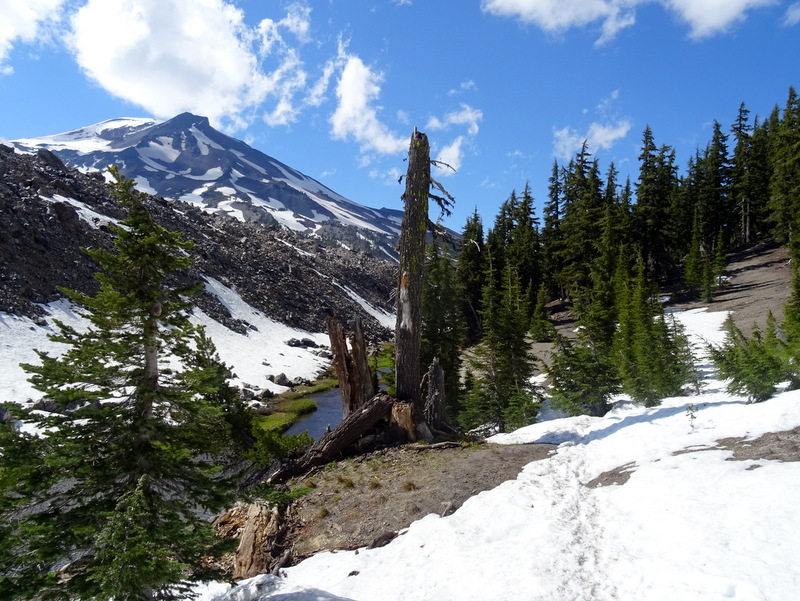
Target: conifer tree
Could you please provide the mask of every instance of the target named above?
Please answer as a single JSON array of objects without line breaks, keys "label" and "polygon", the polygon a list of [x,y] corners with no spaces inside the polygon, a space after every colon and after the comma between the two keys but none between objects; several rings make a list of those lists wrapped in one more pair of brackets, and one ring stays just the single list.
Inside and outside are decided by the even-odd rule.
[{"label": "conifer tree", "polygon": [[534,200],[530,188],[530,184],[526,183],[525,187],[516,204],[513,214],[513,225],[509,233],[506,252],[511,269],[517,274],[522,291],[527,297],[527,303],[531,311],[534,307],[535,299],[541,280],[539,225],[533,204]]},{"label": "conifer tree", "polygon": [[485,282],[486,265],[485,264],[484,237],[482,221],[476,209],[467,220],[462,232],[459,248],[456,271],[463,295],[462,311],[466,322],[467,332],[467,340],[471,343],[477,343],[480,339],[482,331],[480,315],[482,311],[481,297]]},{"label": "conifer tree", "polygon": [[777,336],[775,320],[770,311],[767,328],[767,336],[763,336],[758,327],[754,323],[752,335],[747,338],[729,316],[724,325],[726,336],[722,345],[718,346],[709,345],[708,351],[722,378],[729,380],[727,390],[733,394],[747,395],[749,402],[760,402],[769,398],[775,392],[776,386],[786,377],[786,365],[781,358],[782,346]]},{"label": "conifer tree", "polygon": [[770,160],[773,168],[770,181],[771,198],[770,202],[771,218],[775,225],[774,232],[779,239],[792,244],[792,236],[797,237],[793,226],[800,209],[800,147],[800,99],[794,87],[791,87],[782,117],[772,124]]},{"label": "conifer tree", "polygon": [[639,260],[634,280],[627,286],[627,292],[620,294],[619,327],[614,340],[615,355],[623,391],[637,401],[649,406],[657,405],[664,397],[680,394],[684,384],[695,380],[693,362],[688,341],[679,325],[673,320],[667,321],[660,303],[653,298],[655,292],[645,278],[643,263]]},{"label": "conifer tree", "polygon": [[440,249],[438,242],[434,241],[428,248],[426,264],[426,277],[423,283],[423,312],[421,362],[420,368],[422,373],[426,372],[434,357],[438,359],[444,373],[445,383],[445,406],[448,417],[455,418],[459,413],[461,350],[464,342],[465,330],[463,318],[458,300],[461,295],[460,288],[455,278],[454,260]]},{"label": "conifer tree", "polygon": [[611,355],[601,351],[587,339],[581,335],[576,342],[558,334],[555,341],[553,357],[547,371],[550,384],[551,406],[572,416],[581,415],[603,416],[610,410],[610,398],[619,391],[619,379]]},{"label": "conifer tree", "polygon": [[699,293],[702,287],[703,281],[703,256],[701,248],[701,239],[700,226],[696,211],[693,222],[691,242],[689,252],[684,265],[684,285],[690,297],[696,297]]},{"label": "conifer tree", "polygon": [[113,192],[129,216],[114,228],[116,253],[100,249],[87,251],[99,264],[99,291],[94,297],[67,290],[62,291],[82,308],[90,328],[81,332],[60,322],[52,339],[67,346],[59,358],[39,351],[40,364],[22,366],[32,374],[31,381],[59,409],[49,415],[16,410],[39,434],[5,431],[0,440],[0,452],[5,459],[0,496],[1,523],[12,525],[6,533],[13,555],[0,580],[0,598],[65,598],[168,599],[178,595],[202,556],[214,556],[218,545],[200,512],[218,510],[231,501],[233,481],[219,472],[233,458],[232,423],[247,429],[247,417],[226,387],[227,369],[219,363],[208,339],[189,322],[188,311],[197,286],[179,286],[174,276],[189,266],[192,243],[156,224],[129,181],[112,168]]},{"label": "conifer tree", "polygon": [[597,161],[589,161],[590,155],[585,144],[565,171],[564,194],[565,199],[564,214],[561,229],[563,236],[562,252],[559,258],[563,267],[560,276],[562,284],[568,295],[573,298],[578,296],[582,290],[591,285],[589,273],[591,264],[597,255],[597,242],[601,235],[604,211],[603,200],[604,196]]},{"label": "conifer tree", "polygon": [[[502,432],[508,427],[519,427],[524,420],[533,421],[538,410],[530,380],[535,359],[531,351],[527,336],[528,313],[524,296],[521,292],[516,275],[507,264],[504,269],[501,289],[493,286],[494,276],[488,272],[484,289],[483,306],[484,335],[481,344],[474,349],[475,359],[471,362],[476,379],[467,394],[466,410],[462,415],[462,424],[468,429],[488,422]],[[489,261],[489,272],[492,268],[492,258],[490,254]],[[479,424],[469,420],[480,419]]]},{"label": "conifer tree", "polygon": [[632,221],[633,235],[645,266],[647,278],[652,281],[659,281],[665,277],[671,268],[669,248],[673,245],[668,237],[670,232],[670,210],[673,204],[673,196],[677,188],[677,179],[674,161],[674,150],[668,146],[656,147],[651,127],[647,126],[643,135],[642,149],[639,157],[640,163],[639,176],[636,186],[636,203],[632,211]]},{"label": "conifer tree", "polygon": [[561,280],[563,249],[563,239],[562,222],[563,218],[561,172],[558,163],[554,161],[551,175],[548,181],[548,198],[544,205],[543,212],[544,222],[542,232],[542,277],[550,297],[560,298],[564,296],[564,290],[560,284]]},{"label": "conifer tree", "polygon": [[556,331],[554,326],[550,320],[546,306],[546,299],[545,284],[542,283],[537,294],[536,302],[531,321],[531,334],[534,340],[538,342],[549,342],[554,340]]}]

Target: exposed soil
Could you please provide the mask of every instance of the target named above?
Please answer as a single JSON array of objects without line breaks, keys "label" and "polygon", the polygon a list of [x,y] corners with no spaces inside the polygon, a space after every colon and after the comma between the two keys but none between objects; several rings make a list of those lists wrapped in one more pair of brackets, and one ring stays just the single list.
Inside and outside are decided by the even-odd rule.
[{"label": "exposed soil", "polygon": [[[308,486],[312,490],[288,510],[289,528],[284,544],[291,547],[294,562],[323,550],[346,549],[385,544],[414,521],[430,513],[441,515],[452,513],[472,496],[517,476],[523,466],[535,460],[547,459],[554,451],[554,445],[471,445],[452,448],[428,449],[418,445],[383,450],[329,465],[290,483],[292,487]],[[748,330],[755,321],[762,328],[770,309],[780,321],[783,307],[790,294],[791,271],[786,250],[774,244],[765,243],[731,256],[726,274],[730,281],[711,303],[674,303],[670,308],[681,309],[709,306],[710,311],[731,310],[740,328]],[[763,459],[795,461],[800,459],[800,429],[766,435],[759,440],[723,439],[714,448],[728,448],[734,451],[733,459]],[[635,464],[626,464],[603,474],[585,485],[593,487],[625,483],[636,468]],[[560,315],[558,325],[566,331],[574,327],[568,315]],[[540,345],[536,352],[541,356],[547,347]]]},{"label": "exposed soil", "polygon": [[753,247],[733,253],[728,258],[728,263],[724,274],[728,279],[726,286],[715,294],[712,303],[699,302],[670,304],[670,308],[685,309],[707,306],[709,311],[732,311],[733,318],[738,327],[748,334],[755,322],[763,331],[768,312],[772,311],[779,323],[783,317],[783,309],[791,294],[791,285],[792,271],[788,254],[785,248],[771,241],[760,243]]},{"label": "exposed soil", "polygon": [[350,549],[371,545],[379,546],[391,539],[392,534],[428,514],[446,515],[455,511],[470,497],[516,477],[524,466],[533,461],[546,458],[554,451],[555,445],[540,444],[522,445],[483,445],[429,448],[424,445],[411,445],[383,450],[330,465],[295,481],[291,485],[310,487],[313,491],[295,503],[292,511],[294,556],[305,557],[321,550]]}]

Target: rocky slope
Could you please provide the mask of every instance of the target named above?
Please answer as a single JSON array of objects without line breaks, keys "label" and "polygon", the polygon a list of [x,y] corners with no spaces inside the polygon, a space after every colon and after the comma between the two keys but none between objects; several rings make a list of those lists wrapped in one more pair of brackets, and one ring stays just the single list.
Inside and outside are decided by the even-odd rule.
[{"label": "rocky slope", "polygon": [[164,122],[145,119],[114,119],[61,134],[13,141],[14,146],[26,152],[35,152],[40,149],[50,150],[66,164],[83,170],[103,170],[108,164],[117,164],[125,175],[135,180],[142,191],[169,198],[184,200],[211,214],[224,215],[245,222],[260,223],[314,236],[343,247],[370,251],[383,258],[396,256],[395,249],[403,212],[390,209],[375,209],[352,202],[312,178],[232,137],[226,135],[211,127],[207,118],[186,112]]},{"label": "rocky slope", "polygon": [[[169,229],[180,231],[196,243],[192,270],[188,276],[198,281],[207,275],[235,288],[246,302],[269,317],[284,324],[316,332],[325,332],[324,318],[334,312],[345,324],[357,316],[362,317],[368,337],[386,339],[390,334],[375,314],[391,314],[395,264],[285,230],[255,222],[244,222],[222,215],[210,215],[194,205],[157,196],[144,195],[144,202],[157,221]],[[99,171],[86,174],[64,165],[53,153],[41,148],[36,155],[21,154],[0,144],[0,311],[27,316],[43,315],[42,304],[59,298],[58,286],[93,292],[96,267],[80,248],[111,247],[112,238],[107,225],[125,217]],[[236,331],[244,331],[250,324],[231,319],[228,310],[212,294],[204,293],[197,304],[207,313]]]}]

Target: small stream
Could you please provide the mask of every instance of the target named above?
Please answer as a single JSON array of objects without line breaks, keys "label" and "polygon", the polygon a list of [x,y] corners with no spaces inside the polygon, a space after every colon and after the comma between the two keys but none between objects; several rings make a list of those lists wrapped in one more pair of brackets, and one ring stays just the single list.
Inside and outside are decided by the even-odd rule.
[{"label": "small stream", "polygon": [[306,430],[313,439],[319,440],[325,432],[326,428],[330,425],[331,429],[337,426],[342,420],[342,400],[339,387],[328,391],[307,395],[317,403],[317,410],[303,417],[288,428],[284,434],[289,435],[299,434]]}]

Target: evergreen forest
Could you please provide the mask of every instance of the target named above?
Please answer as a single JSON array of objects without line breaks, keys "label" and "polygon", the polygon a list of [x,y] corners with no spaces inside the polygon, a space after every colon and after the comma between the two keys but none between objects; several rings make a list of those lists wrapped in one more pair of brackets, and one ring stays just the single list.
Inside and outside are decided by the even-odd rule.
[{"label": "evergreen forest", "polygon": [[[642,133],[637,179],[621,181],[615,164],[604,166],[583,146],[567,164],[553,163],[541,216],[536,211],[529,183],[511,192],[488,227],[476,210],[464,224],[459,241],[450,245],[435,240],[429,249],[424,304],[423,362],[438,355],[448,375],[447,410],[466,429],[489,425],[502,432],[534,421],[542,392],[530,382],[536,367],[546,373],[553,407],[571,414],[602,415],[609,410],[610,395],[621,392],[649,406],[697,385],[691,348],[679,325],[663,312],[662,294],[674,299],[710,301],[723,282],[726,252],[769,238],[786,245],[798,265],[800,202],[800,98],[792,87],[784,106],[777,105],[767,117],[753,116],[743,102],[729,127],[714,120],[710,141],[681,164],[672,146],[661,141],[648,125]],[[726,347],[710,350],[721,369],[748,395],[747,382],[771,382],[760,385],[770,391],[780,379],[795,380],[800,296],[796,266],[791,299],[782,326],[772,322],[768,332],[744,336],[731,322]],[[549,315],[554,307],[571,313],[577,326],[574,338],[558,335]],[[531,354],[532,341],[551,341],[555,352],[545,366]],[[763,368],[748,376],[743,370],[757,354]],[[766,399],[763,391],[749,395],[753,401]]]}]

